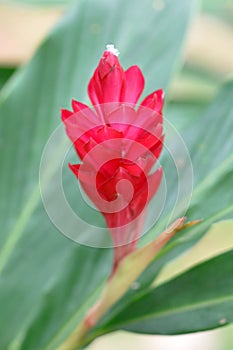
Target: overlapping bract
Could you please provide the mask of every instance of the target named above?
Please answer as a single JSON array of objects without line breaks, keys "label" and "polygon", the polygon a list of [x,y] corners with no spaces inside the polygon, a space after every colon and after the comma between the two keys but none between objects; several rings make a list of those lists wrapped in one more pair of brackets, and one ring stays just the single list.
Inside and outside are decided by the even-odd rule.
[{"label": "overlapping bract", "polygon": [[82,163],[69,166],[81,183],[86,193],[104,216],[108,227],[112,235],[114,245],[119,246],[129,243],[124,247],[115,250],[115,265],[125,256],[134,249],[142,228],[146,206],[157,190],[160,184],[162,176],[162,168],[157,169],[154,173],[150,174],[152,168],[161,153],[163,145],[162,111],[164,100],[164,94],[162,90],[155,91],[144,99],[138,108],[136,105],[144,87],[144,78],[141,71],[136,65],[124,71],[119,62],[117,55],[111,50],[106,50],[103,55],[88,85],[88,93],[94,108],[90,109],[86,104],[72,100],[72,111],[62,110],[62,118],[69,136]]}]

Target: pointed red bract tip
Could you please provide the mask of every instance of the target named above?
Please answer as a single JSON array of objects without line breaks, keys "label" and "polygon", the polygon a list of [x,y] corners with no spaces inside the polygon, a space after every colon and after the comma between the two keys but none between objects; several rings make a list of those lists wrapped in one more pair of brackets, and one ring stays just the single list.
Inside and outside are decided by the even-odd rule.
[{"label": "pointed red bract tip", "polygon": [[147,108],[151,109],[157,112],[162,114],[162,110],[164,105],[165,92],[161,89],[154,92],[149,95],[142,101],[141,106]]},{"label": "pointed red bract tip", "polygon": [[84,109],[89,108],[88,106],[84,104],[73,99],[72,98],[72,102],[71,105],[72,103],[72,108],[74,112],[78,112]]},{"label": "pointed red bract tip", "polygon": [[139,67],[137,66],[132,66],[125,71],[125,82],[121,92],[121,100],[122,102],[126,102],[134,104],[136,104],[142,93],[144,88],[145,83],[143,75]]},{"label": "pointed red bract tip", "polygon": [[77,178],[78,178],[80,166],[80,164],[74,164],[68,163],[68,165],[71,170],[75,175]]},{"label": "pointed red bract tip", "polygon": [[73,114],[74,113],[66,109],[61,109],[61,118],[63,122]]}]

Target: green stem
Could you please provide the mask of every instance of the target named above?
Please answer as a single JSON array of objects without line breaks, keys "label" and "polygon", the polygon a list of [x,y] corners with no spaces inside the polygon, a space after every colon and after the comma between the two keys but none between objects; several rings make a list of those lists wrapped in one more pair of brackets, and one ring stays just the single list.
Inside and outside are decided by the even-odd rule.
[{"label": "green stem", "polygon": [[77,328],[63,343],[59,348],[58,350],[75,350],[81,348],[84,342],[84,338],[87,333],[89,330],[85,324],[85,323],[83,320],[82,322]]}]

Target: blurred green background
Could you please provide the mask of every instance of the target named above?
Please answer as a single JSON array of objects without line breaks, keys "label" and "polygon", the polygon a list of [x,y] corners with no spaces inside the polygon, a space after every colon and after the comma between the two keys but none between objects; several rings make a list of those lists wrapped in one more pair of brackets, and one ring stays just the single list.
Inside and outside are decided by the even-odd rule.
[{"label": "blurred green background", "polygon": [[[214,96],[219,86],[233,71],[233,0],[203,0],[200,4],[200,12],[194,21],[189,31],[186,44],[183,53],[183,59],[179,72],[173,80],[168,93],[168,100],[167,109],[172,108],[174,117],[181,128],[185,126],[189,118],[195,118],[205,107]],[[47,33],[58,20],[71,0],[52,0],[48,1],[24,0],[6,1],[0,1],[0,88],[4,85],[17,68],[28,61]],[[90,346],[90,350],[119,349],[126,349],[145,350],[149,349],[166,350],[198,349],[203,350],[228,350],[233,349],[233,325],[225,328],[209,332],[189,335],[172,337],[144,336],[125,333],[121,332],[99,339]],[[224,225],[230,225],[233,231],[232,223],[222,223],[212,228],[211,243],[211,249],[219,248],[219,239],[213,240],[213,236],[218,237],[224,232]],[[205,250],[209,250],[210,243],[207,238],[202,245],[202,253],[197,248],[193,249],[191,261],[195,262],[199,260]],[[183,269],[188,262],[186,256],[177,261],[176,266],[177,272]],[[152,6],[163,7],[163,0],[155,0]],[[168,268],[160,279],[166,279],[170,273]],[[226,243],[230,246],[233,245],[232,239]]]}]

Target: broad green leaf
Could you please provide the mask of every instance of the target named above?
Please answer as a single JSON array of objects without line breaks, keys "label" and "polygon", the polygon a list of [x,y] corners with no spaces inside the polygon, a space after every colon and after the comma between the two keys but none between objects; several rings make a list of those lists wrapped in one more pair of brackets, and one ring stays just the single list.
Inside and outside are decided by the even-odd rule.
[{"label": "broad green leaf", "polygon": [[183,102],[179,102],[173,101],[175,102],[170,102],[165,105],[165,112],[164,110],[165,117],[169,118],[178,130],[181,132],[189,127],[189,125],[193,123],[194,121],[199,119],[206,107],[206,104],[188,103]]},{"label": "broad green leaf", "polygon": [[[59,108],[68,106],[72,97],[82,100],[87,99],[86,89],[88,81],[107,43],[114,42],[121,52],[121,61],[125,67],[134,64],[140,65],[145,74],[147,82],[146,92],[167,86],[171,74],[174,70],[191,11],[192,2],[180,1],[179,6],[172,0],[166,0],[164,10],[159,10],[153,7],[151,1],[96,0],[88,1],[80,1],[64,18],[42,45],[30,63],[18,73],[8,86],[2,90],[0,97],[0,132],[1,140],[0,211],[1,215],[0,258],[0,349],[20,350],[35,349],[44,350],[55,349],[60,342],[74,327],[97,297],[109,273],[111,266],[111,251],[99,250],[78,246],[61,235],[50,222],[41,204],[38,181],[38,169],[43,148],[49,136],[59,122]],[[67,169],[65,173],[65,182],[73,194],[72,201],[82,210],[80,195],[76,190],[76,181]],[[95,218],[97,224],[101,219],[100,215]]]},{"label": "broad green leaf", "polygon": [[136,299],[119,314],[109,322],[104,330],[105,332],[120,329],[124,329],[130,331],[151,334],[178,334],[210,329],[222,326],[227,324],[233,322],[233,266],[232,262],[233,258],[233,250],[232,250],[198,265],[172,280],[154,289],[150,289]]}]

